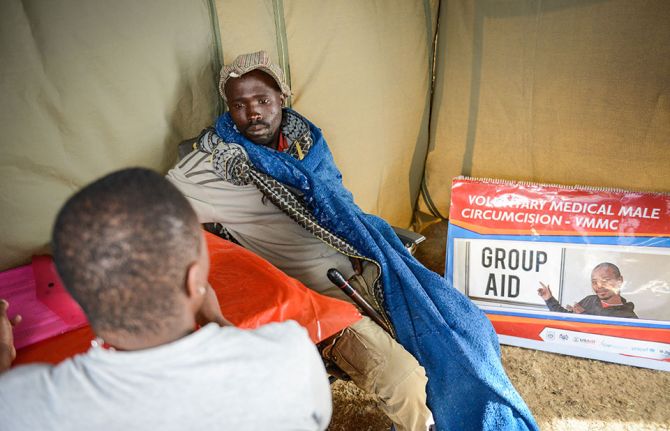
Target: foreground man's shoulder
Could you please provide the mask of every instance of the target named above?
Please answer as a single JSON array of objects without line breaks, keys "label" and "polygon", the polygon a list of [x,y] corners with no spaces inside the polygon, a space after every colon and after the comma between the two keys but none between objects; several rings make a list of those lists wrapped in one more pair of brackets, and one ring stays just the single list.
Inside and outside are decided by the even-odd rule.
[{"label": "foreground man's shoulder", "polygon": [[275,322],[266,324],[256,329],[256,332],[265,336],[271,336],[272,339],[283,338],[297,343],[301,343],[305,341],[310,341],[307,330],[295,321],[293,320],[288,320],[281,322]]}]

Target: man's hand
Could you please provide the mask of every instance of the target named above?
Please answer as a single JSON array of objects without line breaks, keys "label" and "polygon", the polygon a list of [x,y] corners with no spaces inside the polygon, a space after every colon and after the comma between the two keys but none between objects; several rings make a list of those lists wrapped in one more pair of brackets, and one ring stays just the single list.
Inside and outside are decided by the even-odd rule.
[{"label": "man's hand", "polygon": [[5,300],[0,298],[0,373],[8,369],[16,356],[16,350],[14,345],[12,328],[21,321],[21,317],[19,314],[10,320],[7,314],[7,310],[10,304]]},{"label": "man's hand", "polygon": [[576,303],[572,306],[568,305],[567,304],[565,308],[570,312],[572,313],[581,314],[585,312],[585,309],[578,303]]},{"label": "man's hand", "polygon": [[235,326],[222,315],[218,301],[215,293],[211,286],[207,283],[204,301],[196,316],[196,322],[200,327],[212,322],[216,323],[220,326]]},{"label": "man's hand", "polygon": [[541,282],[540,283],[541,287],[537,289],[538,294],[542,299],[546,301],[550,299],[553,295],[550,289],[549,285],[546,285]]}]

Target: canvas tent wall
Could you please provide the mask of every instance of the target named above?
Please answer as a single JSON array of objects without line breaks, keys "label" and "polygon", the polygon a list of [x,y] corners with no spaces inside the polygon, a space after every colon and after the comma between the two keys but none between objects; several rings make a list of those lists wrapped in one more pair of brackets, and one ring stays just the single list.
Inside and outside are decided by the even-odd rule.
[{"label": "canvas tent wall", "polygon": [[[221,109],[215,83],[219,65],[243,52],[265,49],[290,72],[294,107],[322,127],[349,188],[362,208],[403,227],[410,223],[429,150],[424,187],[433,205],[420,201],[420,212],[448,214],[450,178],[459,174],[670,191],[670,178],[666,167],[670,161],[670,5],[663,0],[458,0],[196,0],[109,1],[97,0],[7,0],[0,3],[0,69],[2,152],[0,159],[1,270],[27,261],[31,254],[45,251],[54,214],[68,195],[92,179],[124,166],[141,165],[164,171],[175,161],[177,144],[211,123]],[[432,43],[439,22],[433,102],[431,106]]]},{"label": "canvas tent wall", "polygon": [[239,53],[265,49],[289,70],[294,93],[293,106],[322,126],[346,181],[362,208],[399,225],[409,225],[422,174],[427,140],[432,43],[437,21],[437,2],[425,0],[343,1],[154,0],[148,1],[61,0],[57,2],[8,0],[0,3],[0,88],[4,97],[0,111],[3,151],[0,163],[0,204],[2,208],[2,269],[26,262],[32,253],[45,252],[55,212],[70,193],[97,177],[124,166],[138,165],[166,171],[175,160],[177,144],[211,124],[220,110],[215,81],[221,61],[230,61]]}]

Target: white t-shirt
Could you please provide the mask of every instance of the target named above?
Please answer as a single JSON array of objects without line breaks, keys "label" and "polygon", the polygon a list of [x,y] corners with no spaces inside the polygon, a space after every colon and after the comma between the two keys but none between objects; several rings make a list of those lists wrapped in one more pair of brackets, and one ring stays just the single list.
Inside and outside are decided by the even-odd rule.
[{"label": "white t-shirt", "polygon": [[320,240],[299,225],[268,200],[263,201],[263,194],[252,184],[238,186],[223,180],[213,171],[209,153],[195,150],[168,172],[167,177],[187,198],[196,212],[201,223],[221,223],[243,247],[264,258],[290,276],[297,279],[310,288],[322,294],[351,302],[350,298],[328,280],[326,275],[329,268],[337,268],[347,279],[355,273],[349,258]]},{"label": "white t-shirt", "polygon": [[119,352],[96,347],[54,366],[42,364],[19,366],[0,375],[0,427],[3,431],[24,430],[146,430],[151,431],[190,430],[325,430],[330,420],[332,408],[329,384],[320,356],[304,329],[292,321],[270,324],[254,330],[244,330],[210,324],[196,332],[172,343],[140,351]]}]

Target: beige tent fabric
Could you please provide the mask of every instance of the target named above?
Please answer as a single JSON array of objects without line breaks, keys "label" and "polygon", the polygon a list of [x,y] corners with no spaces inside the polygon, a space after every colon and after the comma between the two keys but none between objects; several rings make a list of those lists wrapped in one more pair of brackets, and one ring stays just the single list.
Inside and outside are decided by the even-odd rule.
[{"label": "beige tent fabric", "polygon": [[[0,114],[4,150],[0,165],[3,247],[0,270],[28,261],[31,254],[45,250],[54,214],[67,196],[87,182],[120,167],[138,165],[164,170],[174,161],[176,143],[195,134],[214,119],[218,102],[211,65],[217,64],[208,2],[64,0],[57,3],[12,0],[0,3],[0,54],[3,59],[0,86],[4,99]],[[274,1],[218,0],[216,4],[224,61],[229,61],[240,53],[264,48],[277,58],[288,58],[293,77],[294,106],[323,128],[349,187],[362,207],[399,225],[409,224],[422,173],[427,136],[431,44],[437,21],[437,1]],[[284,26],[276,24],[283,12]]]},{"label": "beige tent fabric", "polygon": [[2,153],[0,160],[0,221],[1,243],[0,270],[29,261],[31,254],[45,250],[55,213],[68,195],[89,181],[118,168],[137,165],[163,170],[173,163],[179,141],[196,133],[215,116],[217,103],[212,62],[215,50],[207,1],[156,0],[152,1],[61,0],[57,2],[4,0],[0,4],[0,92],[3,98],[0,110]]},{"label": "beige tent fabric", "polygon": [[[436,87],[434,98],[430,148],[426,168],[426,184],[433,201],[443,215],[448,216],[451,179],[461,175],[566,184],[578,184],[670,192],[670,4],[665,0],[641,0],[487,1],[461,0],[443,2],[440,20]],[[428,213],[426,202],[420,202],[419,211]]]},{"label": "beige tent fabric", "polygon": [[[670,191],[670,149],[670,8],[665,0],[577,0],[526,2],[461,0],[442,2],[437,70],[426,184],[440,212],[448,214],[450,180],[458,174],[570,184],[581,184]],[[215,50],[208,2],[68,0],[53,2],[8,0],[0,3],[0,89],[3,95],[0,118],[4,151],[0,160],[0,196],[3,255],[0,270],[23,262],[46,245],[53,215],[66,196],[89,180],[122,166],[141,165],[164,170],[174,161],[174,144],[211,123],[219,104],[214,83]],[[266,48],[275,59],[288,58],[294,95],[293,106],[323,128],[347,184],[363,209],[404,227],[409,223],[422,172],[427,138],[431,41],[436,24],[437,0],[341,0],[216,0],[222,49],[226,62],[243,52]]]},{"label": "beige tent fabric", "polygon": [[267,51],[274,62],[278,59],[273,1],[269,0],[216,0],[216,9],[218,17],[221,44],[224,64],[232,62],[234,58],[241,54],[263,50]]},{"label": "beige tent fabric", "polygon": [[429,100],[429,72],[433,36],[437,20],[437,1],[381,0],[376,1],[342,0],[279,1],[219,0],[217,5],[224,58],[227,63],[240,53],[265,49],[276,62],[281,56],[277,41],[282,36],[275,23],[277,4],[284,12],[287,46],[293,96],[293,108],[305,115],[322,129],[343,175],[345,185],[352,191],[358,204],[366,211],[374,213],[397,225],[406,226],[410,223],[422,173],[426,150]]}]

